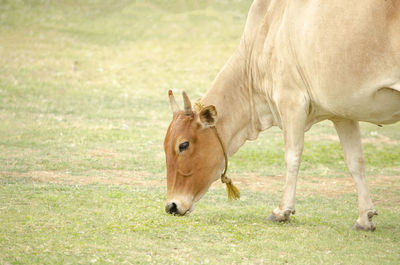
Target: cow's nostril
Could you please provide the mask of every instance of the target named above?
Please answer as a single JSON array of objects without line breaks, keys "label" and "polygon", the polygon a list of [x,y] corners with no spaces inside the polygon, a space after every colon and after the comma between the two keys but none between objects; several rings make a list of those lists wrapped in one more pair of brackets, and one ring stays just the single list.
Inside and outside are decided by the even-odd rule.
[{"label": "cow's nostril", "polygon": [[177,214],[178,212],[176,203],[172,202],[173,203],[168,203],[165,208],[165,211],[168,213],[173,214]]}]

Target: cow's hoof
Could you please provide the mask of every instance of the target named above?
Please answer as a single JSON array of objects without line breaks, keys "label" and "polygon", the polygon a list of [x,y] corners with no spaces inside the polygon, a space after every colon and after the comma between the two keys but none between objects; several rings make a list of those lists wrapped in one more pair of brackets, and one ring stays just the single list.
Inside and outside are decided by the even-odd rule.
[{"label": "cow's hoof", "polygon": [[360,218],[358,219],[352,229],[354,230],[363,231],[375,231],[376,229],[376,227],[372,221],[373,217],[378,214],[375,210],[371,210],[367,213],[366,220],[366,221],[362,223],[361,221],[362,219]]},{"label": "cow's hoof", "polygon": [[275,214],[274,211],[266,218],[267,221],[278,222],[286,222],[290,221],[290,214],[294,214],[296,212],[293,210],[285,210],[282,215],[280,214]]},{"label": "cow's hoof", "polygon": [[375,231],[376,227],[372,222],[370,225],[366,226],[361,226],[357,221],[354,226],[352,228],[353,230],[362,231]]}]

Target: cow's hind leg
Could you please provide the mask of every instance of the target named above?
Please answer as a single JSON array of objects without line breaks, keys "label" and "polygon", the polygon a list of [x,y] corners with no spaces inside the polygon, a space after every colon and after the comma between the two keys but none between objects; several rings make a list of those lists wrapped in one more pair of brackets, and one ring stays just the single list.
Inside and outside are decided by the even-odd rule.
[{"label": "cow's hind leg", "polygon": [[371,199],[368,190],[365,177],[365,165],[363,155],[359,125],[358,121],[344,120],[333,120],[337,132],[339,136],[342,147],[346,164],[356,184],[358,193],[358,202],[359,216],[353,228],[360,230],[370,230],[374,231],[376,227],[372,221],[373,216],[377,214],[375,210]]},{"label": "cow's hind leg", "polygon": [[270,221],[286,221],[290,220],[290,215],[295,213],[295,202],[296,184],[304,143],[304,132],[306,116],[306,102],[297,102],[297,98],[292,102],[288,99],[286,97],[282,104],[280,104],[281,109],[282,127],[284,135],[285,147],[286,178],[283,196],[279,205],[271,214],[267,219]]}]

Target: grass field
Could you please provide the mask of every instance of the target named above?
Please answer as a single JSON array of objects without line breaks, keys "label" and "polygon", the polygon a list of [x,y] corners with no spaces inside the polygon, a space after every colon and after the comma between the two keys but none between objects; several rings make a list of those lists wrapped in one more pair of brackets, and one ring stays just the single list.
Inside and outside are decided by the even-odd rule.
[{"label": "grass field", "polygon": [[242,193],[242,201],[228,202],[223,185],[217,182],[189,216],[177,218],[166,214],[163,209],[166,195],[163,138],[171,118],[167,92],[171,88],[178,92],[186,90],[192,99],[198,98],[207,90],[218,71],[237,46],[251,1],[246,0],[164,1],[37,0],[15,1],[0,0],[0,264],[333,264],[400,264],[400,124],[381,127],[362,123],[362,130],[369,188],[379,216],[375,220],[378,230],[371,234],[350,230],[358,215],[355,186],[345,167],[340,146],[332,125],[328,121],[315,125],[307,134],[297,193],[296,214],[290,224],[266,223],[265,218],[279,202],[284,182],[283,142],[280,129],[274,128],[262,133],[257,141],[246,143],[230,161],[230,174]]}]

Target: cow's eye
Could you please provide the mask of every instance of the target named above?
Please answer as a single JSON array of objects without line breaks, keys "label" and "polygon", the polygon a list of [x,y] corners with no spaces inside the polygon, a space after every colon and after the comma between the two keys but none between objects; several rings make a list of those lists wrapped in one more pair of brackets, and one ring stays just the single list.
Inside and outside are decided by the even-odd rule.
[{"label": "cow's eye", "polygon": [[187,141],[182,143],[179,145],[179,152],[181,152],[185,150],[189,147],[189,142]]}]

